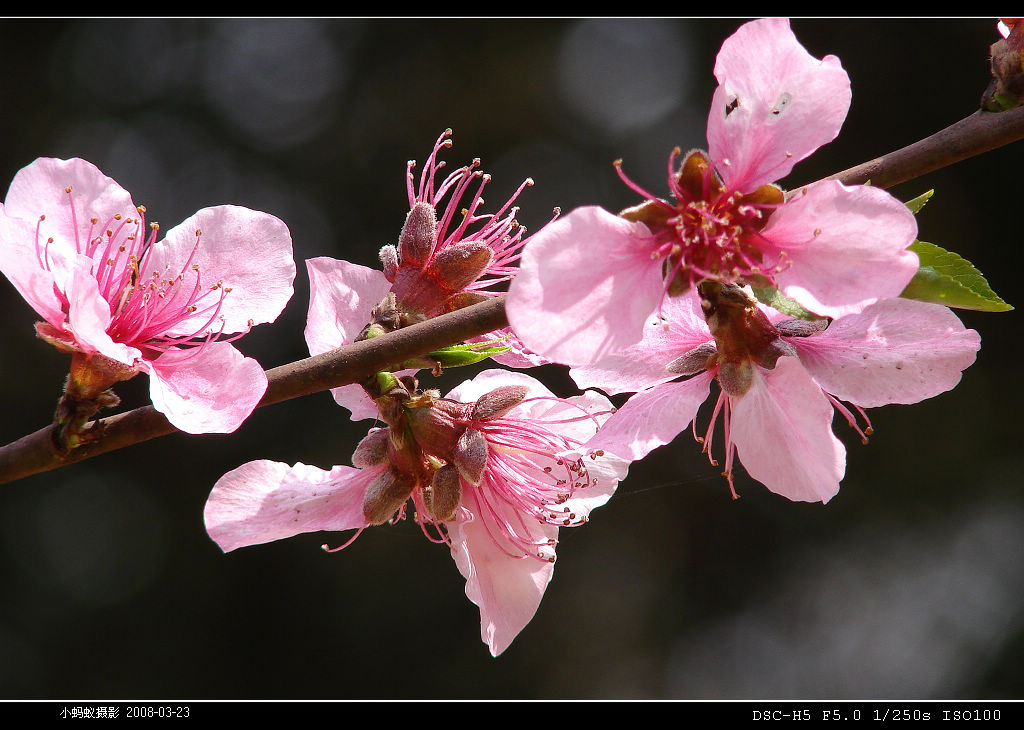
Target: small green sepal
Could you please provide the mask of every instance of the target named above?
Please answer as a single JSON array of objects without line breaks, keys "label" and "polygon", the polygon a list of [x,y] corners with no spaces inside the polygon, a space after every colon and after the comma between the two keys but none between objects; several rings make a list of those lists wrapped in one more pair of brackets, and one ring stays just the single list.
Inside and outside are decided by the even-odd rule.
[{"label": "small green sepal", "polygon": [[933,195],[935,191],[931,189],[907,202],[905,204],[915,216],[916,216]]}]

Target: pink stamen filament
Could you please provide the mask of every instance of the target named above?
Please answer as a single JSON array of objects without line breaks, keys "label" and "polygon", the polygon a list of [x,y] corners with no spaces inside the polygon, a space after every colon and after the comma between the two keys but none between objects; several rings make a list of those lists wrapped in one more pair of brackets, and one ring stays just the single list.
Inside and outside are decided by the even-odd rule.
[{"label": "pink stamen filament", "polygon": [[720,189],[717,176],[710,164],[704,169],[701,184],[701,196],[695,199],[678,181],[677,161],[681,151],[675,147],[668,159],[669,189],[676,201],[675,205],[656,197],[626,176],[619,161],[615,162],[616,172],[626,186],[662,209],[666,215],[664,226],[656,226],[650,239],[652,257],[664,259],[671,256],[676,259],[664,274],[665,281],[660,310],[669,287],[676,277],[685,275],[692,287],[699,279],[708,278],[728,281],[755,274],[770,276],[783,270],[788,264],[783,251],[773,242],[761,234],[767,213],[779,207],[780,203],[741,203],[741,194],[737,191],[715,192]]},{"label": "pink stamen filament", "polygon": [[[178,276],[163,280],[157,271],[148,279],[142,278],[154,255],[159,226],[152,224],[149,236],[140,235],[145,225],[145,209],[141,206],[129,216],[115,215],[100,225],[100,219],[89,217],[88,236],[83,239],[73,193],[69,186],[66,190],[76,251],[93,259],[93,270],[99,293],[109,303],[112,320],[107,332],[117,341],[149,350],[162,351],[194,346],[198,352],[212,341],[232,341],[245,332],[224,338],[225,319],[220,315],[228,289],[219,283],[205,289],[198,268],[194,263],[203,234],[197,230],[195,243]],[[51,270],[50,247],[51,238],[41,241],[44,216],[40,216],[36,229],[36,255],[41,267]],[[183,321],[197,319],[203,322],[188,334],[170,335],[166,333]],[[55,288],[55,294],[66,312],[70,305],[66,295]],[[194,272],[195,279],[192,288],[183,286],[189,272]],[[210,291],[219,291],[214,300],[210,298]]]},{"label": "pink stamen filament", "polygon": [[852,413],[847,409],[843,403],[829,393],[825,392],[826,396],[833,406],[845,419],[850,427],[854,429],[859,435],[863,444],[868,444],[868,437],[873,431],[870,421],[865,411],[859,406],[855,404],[851,404],[859,413],[865,422],[865,429],[861,429]]},{"label": "pink stamen filament", "polygon": [[329,553],[337,552],[351,545],[361,534],[365,528],[365,526],[357,529],[353,535],[344,543],[334,548],[329,548],[326,543],[321,545],[321,549]]}]

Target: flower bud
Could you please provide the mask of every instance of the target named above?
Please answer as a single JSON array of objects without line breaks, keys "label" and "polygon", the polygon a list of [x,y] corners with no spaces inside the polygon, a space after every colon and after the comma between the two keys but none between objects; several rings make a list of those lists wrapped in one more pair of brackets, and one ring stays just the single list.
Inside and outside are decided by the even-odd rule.
[{"label": "flower bud", "polygon": [[371,430],[368,435],[360,441],[352,455],[352,465],[358,468],[365,468],[377,465],[387,461],[388,457],[387,450],[388,430],[383,428]]},{"label": "flower bud", "polygon": [[438,469],[434,474],[429,490],[425,490],[424,497],[427,509],[435,519],[442,522],[450,521],[454,518],[461,500],[461,483],[458,471],[454,465],[448,464]]},{"label": "flower bud", "polygon": [[379,255],[382,265],[382,270],[386,278],[389,282],[394,283],[399,267],[399,262],[397,249],[392,245],[385,245],[380,250]]},{"label": "flower bud", "polygon": [[460,475],[473,485],[479,485],[488,459],[488,446],[485,436],[479,431],[473,428],[466,428],[459,438],[454,449],[452,460],[458,470]]},{"label": "flower bud", "polygon": [[399,239],[399,253],[401,265],[422,268],[433,252],[436,238],[437,229],[436,213],[434,207],[428,203],[420,201],[415,203],[408,214]]},{"label": "flower bud", "polygon": [[666,367],[666,371],[679,375],[692,375],[707,369],[711,365],[710,361],[717,353],[717,348],[713,342],[705,342],[669,363]]},{"label": "flower bud", "polygon": [[362,507],[363,515],[370,524],[378,525],[388,521],[397,510],[402,507],[411,494],[416,483],[414,479],[406,475],[396,473],[389,468],[379,475],[370,485],[365,494]]},{"label": "flower bud", "polygon": [[808,337],[823,331],[828,327],[829,320],[825,319],[811,320],[792,318],[793,319],[783,320],[775,323],[775,326],[781,336],[792,337]]},{"label": "flower bud", "polygon": [[445,311],[450,312],[459,310],[459,309],[486,301],[491,298],[489,296],[475,292],[463,291],[455,294],[446,299],[444,305]]},{"label": "flower bud", "polygon": [[474,406],[471,415],[472,420],[488,420],[502,417],[524,400],[528,393],[528,389],[524,386],[516,386],[510,385],[500,387],[486,393],[480,397]]},{"label": "flower bud", "polygon": [[437,255],[429,268],[437,277],[444,289],[454,292],[459,291],[476,281],[492,263],[494,256],[493,249],[485,243],[473,242],[463,242],[448,246]]}]

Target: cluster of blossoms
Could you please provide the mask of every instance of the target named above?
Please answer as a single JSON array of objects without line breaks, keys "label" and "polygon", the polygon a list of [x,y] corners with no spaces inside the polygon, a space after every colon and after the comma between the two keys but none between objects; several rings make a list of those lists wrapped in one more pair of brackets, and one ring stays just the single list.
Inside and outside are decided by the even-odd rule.
[{"label": "cluster of blossoms", "polygon": [[[619,175],[647,200],[616,215],[594,206],[577,209],[535,234],[508,293],[507,314],[520,339],[539,354],[574,367],[570,373],[580,387],[598,387],[609,393],[635,392],[590,444],[636,460],[669,441],[693,422],[715,379],[720,389],[702,445],[711,460],[714,426],[721,415],[724,433],[724,473],[732,490],[736,455],[753,478],[792,500],[827,502],[837,491],[845,470],[845,450],[830,428],[835,409],[865,437],[843,400],[857,408],[919,401],[954,387],[980,347],[980,338],[943,306],[897,298],[918,270],[917,255],[908,249],[918,230],[911,210],[883,190],[825,180],[788,193],[772,183],[838,133],[850,104],[850,81],[835,56],[815,60],[798,42],[783,18],[746,23],[723,44],[714,69],[718,82],[707,124],[709,150],[669,155],[669,201],[657,198]],[[751,288],[771,290],[808,319],[794,319],[756,302]]]},{"label": "cluster of blossoms", "polygon": [[[479,349],[438,351],[331,392],[354,420],[379,420],[352,453],[352,466],[319,467],[256,460],[236,468],[216,482],[205,509],[209,535],[225,551],[318,530],[351,531],[411,518],[430,540],[447,545],[481,614],[481,636],[494,655],[502,653],[533,616],[552,576],[559,527],[577,526],[610,498],[631,463],[691,428],[712,462],[717,422],[723,422],[723,471],[733,495],[737,460],[770,490],[792,500],[826,502],[836,494],[845,471],[845,449],[831,428],[837,410],[864,440],[871,430],[864,408],[919,401],[953,388],[975,357],[981,339],[944,306],[899,297],[918,270],[915,217],[905,205],[878,188],[825,180],[788,192],[774,183],[839,132],[851,102],[850,81],[836,57],[814,58],[798,43],[785,19],[748,22],[722,45],[714,70],[718,82],[707,124],[708,150],[672,151],[668,159],[669,200],[653,196],[615,169],[642,202],[617,214],[592,206],[576,209],[528,238],[516,219],[516,198],[533,182],[527,179],[495,213],[482,212],[488,177],[476,161],[447,173],[439,154],[451,145],[449,129],[438,138],[417,180],[412,161],[406,171],[409,211],[396,243],[380,249],[381,271],[326,257],[307,260],[311,297],[304,337],[313,356],[480,302],[507,284],[508,329],[477,338]],[[233,431],[261,400],[268,383],[261,367],[230,344],[256,323],[274,321],[291,295],[295,270],[287,227],[271,215],[231,206],[203,209],[158,240],[158,228],[119,186],[86,161],[38,160],[17,174],[0,213],[0,268],[41,317],[37,335],[72,355],[71,375],[57,415],[60,446],[71,449],[89,435],[81,427],[100,407],[117,402],[109,386],[143,371],[150,375],[153,403],[176,427],[193,433]],[[618,411],[596,390],[563,400],[526,374],[488,369],[447,394],[421,386],[417,370],[476,362],[488,356],[511,368],[561,362],[580,387],[633,394]],[[712,380],[719,389],[704,436],[697,436],[697,411],[710,396]]]},{"label": "cluster of blossoms", "polygon": [[[413,518],[432,541],[447,544],[466,583],[466,595],[481,609],[481,637],[495,656],[503,651],[534,615],[553,572],[558,528],[584,524],[591,510],[607,502],[627,470],[629,461],[585,445],[614,410],[606,397],[593,391],[567,399],[558,398],[530,376],[506,370],[488,370],[441,397],[437,390],[421,388],[413,373],[426,362],[393,373],[381,373],[370,382],[334,388],[333,397],[357,420],[376,418],[387,426],[373,429],[352,454],[352,467],[341,465],[325,471],[309,465],[253,461],[225,475],[214,487],[206,508],[207,531],[225,551],[317,530],[348,530],[403,520],[412,504]],[[513,264],[529,239],[516,219],[515,199],[532,181],[526,180],[496,213],[481,213],[482,192],[490,177],[480,171],[478,159],[440,178],[439,151],[451,145],[449,129],[437,141],[416,184],[411,161],[406,174],[410,209],[397,242],[380,250],[383,271],[325,257],[307,260],[311,291],[305,336],[312,356],[472,304],[499,293],[492,287],[514,276]],[[477,339],[506,345],[493,358],[512,367],[544,362],[520,346],[507,329]]]}]

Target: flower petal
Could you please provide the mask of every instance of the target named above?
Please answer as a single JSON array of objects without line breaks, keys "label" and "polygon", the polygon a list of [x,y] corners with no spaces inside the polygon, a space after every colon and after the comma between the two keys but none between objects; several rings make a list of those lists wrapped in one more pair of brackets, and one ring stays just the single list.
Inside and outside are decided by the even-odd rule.
[{"label": "flower petal", "polygon": [[960,380],[962,371],[973,363],[981,342],[977,331],[965,328],[953,312],[944,306],[912,300],[896,298],[883,300],[867,307],[859,314],[848,315],[834,321],[821,333],[808,337],[786,338],[798,351],[800,361],[820,386],[830,394],[863,407],[873,407],[893,403],[914,403],[952,389]]},{"label": "flower petal", "polygon": [[[491,369],[480,372],[470,380],[464,381],[449,392],[445,397],[449,399],[464,403],[472,403],[477,401],[485,394],[503,386],[521,386],[527,388],[527,398],[544,397],[554,397],[550,390],[539,381],[525,373],[501,369]],[[518,414],[521,403],[514,412]],[[534,417],[531,410],[530,415],[525,417]],[[542,402],[540,403],[551,403],[554,401]]]},{"label": "flower petal", "polygon": [[65,294],[69,302],[68,325],[73,334],[77,346],[87,352],[96,352],[131,367],[143,356],[138,349],[113,341],[106,331],[111,322],[110,304],[99,294],[98,284],[92,272],[93,260],[84,255],[76,255],[70,277],[66,283]]},{"label": "flower petal", "polygon": [[55,243],[45,248],[45,254],[37,252],[35,244],[36,236],[35,225],[26,221],[6,215],[4,207],[0,205],[0,270],[4,273],[21,295],[44,320],[56,327],[60,327],[65,320],[60,301],[54,293],[55,278],[53,272],[43,266],[39,256],[46,255],[49,262],[59,255],[64,264],[59,268],[68,269],[67,260],[75,256],[69,248]]},{"label": "flower petal", "polygon": [[[465,490],[462,501],[463,513],[457,521],[446,523],[453,557],[460,572],[466,579],[466,596],[481,609],[481,638],[488,646],[493,656],[500,655],[534,616],[553,573],[554,563],[528,557],[512,557],[501,550],[493,539],[486,523],[496,517],[481,513],[481,508],[472,490]],[[539,542],[557,539],[558,527],[544,523],[530,522],[520,526]],[[523,521],[520,515],[500,501],[497,508],[506,513],[496,516],[520,525]]]},{"label": "flower petal", "polygon": [[229,342],[212,342],[201,347],[167,351],[157,358],[144,364],[150,375],[150,391],[154,407],[165,415],[174,426],[187,433],[231,433],[251,414],[267,389],[267,378],[262,368],[256,360],[244,356]]},{"label": "flower petal", "polygon": [[782,249],[792,264],[774,277],[782,291],[807,309],[821,315],[835,317],[858,311],[879,298],[898,296],[917,271],[919,263],[916,254],[907,249],[917,234],[916,219],[906,206],[883,190],[869,186],[847,187],[836,181],[821,181],[801,190],[772,215],[762,234]]},{"label": "flower petal", "polygon": [[797,40],[785,18],[769,18],[746,23],[724,42],[717,58],[714,72],[719,85],[714,95],[707,125],[708,151],[727,187],[749,193],[762,184],[774,182],[786,176],[794,165],[837,136],[848,111],[851,100],[850,82],[837,57],[830,55],[819,60],[810,55]]},{"label": "flower petal", "polygon": [[506,309],[511,325],[527,348],[554,361],[571,365],[584,365],[640,340],[645,321],[657,305],[663,289],[659,261],[651,258],[650,234],[645,225],[628,221],[597,207],[581,207],[547,225],[535,234],[523,250],[519,272],[510,285],[506,301]]},{"label": "flower petal", "polygon": [[649,317],[643,331],[643,337],[639,343],[607,355],[591,365],[570,369],[570,375],[580,388],[597,387],[610,394],[638,391],[679,377],[678,373],[669,372],[665,366],[702,344],[713,340],[705,321],[696,292],[692,290],[683,296],[666,298],[661,307],[661,311]]},{"label": "flower petal", "polygon": [[204,511],[205,526],[210,537],[226,552],[242,547],[290,537],[302,533],[322,530],[337,531],[366,527],[367,523],[362,513],[362,499],[368,485],[380,470],[335,466],[329,471],[299,463],[293,466],[268,460],[259,460],[244,464],[220,478],[213,487]]},{"label": "flower petal", "polygon": [[772,491],[794,501],[826,502],[838,492],[840,482],[845,472],[845,448],[832,432],[833,407],[795,357],[781,357],[771,372],[755,366],[752,386],[743,396],[730,398],[732,412],[730,438],[746,471]]},{"label": "flower petal", "polygon": [[591,449],[600,449],[635,460],[643,458],[654,449],[670,442],[689,425],[696,415],[701,405],[709,396],[712,377],[711,373],[705,372],[684,381],[664,383],[635,394],[604,423],[601,429],[586,445]]},{"label": "flower petal", "polygon": [[[223,205],[200,210],[167,232],[164,239],[156,244],[144,262],[143,277],[156,271],[165,272],[169,280],[185,272],[183,286],[192,287],[196,279],[191,267],[198,267],[199,285],[206,290],[220,283],[228,290],[217,315],[224,318],[224,333],[246,332],[251,325],[274,321],[292,296],[295,271],[290,232],[282,221],[272,215],[238,206]],[[181,321],[169,330],[169,334],[190,334],[206,325],[210,314],[199,312],[196,316]],[[203,300],[204,305],[218,296],[220,291],[211,291]]]},{"label": "flower petal", "polygon": [[[342,260],[325,257],[306,260],[310,283],[310,301],[305,332],[305,338],[311,355],[317,355],[353,342],[371,318],[371,311],[387,295],[391,286],[382,272]],[[360,385],[355,384],[330,389],[337,403],[351,411],[351,420],[375,419],[378,414],[377,406]]]},{"label": "flower petal", "polygon": [[75,251],[84,252],[84,247],[90,236],[115,223],[114,216],[119,215],[122,219],[139,216],[129,193],[90,162],[77,158],[66,160],[50,158],[39,158],[18,172],[13,179],[5,201],[6,213],[34,225],[44,214],[46,219],[39,222],[39,237],[43,241],[50,237]]}]

